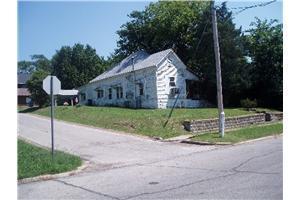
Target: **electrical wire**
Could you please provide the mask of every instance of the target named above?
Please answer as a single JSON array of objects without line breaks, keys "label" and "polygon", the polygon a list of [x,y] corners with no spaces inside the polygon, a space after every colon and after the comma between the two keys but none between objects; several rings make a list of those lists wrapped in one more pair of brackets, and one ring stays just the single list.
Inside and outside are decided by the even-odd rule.
[{"label": "electrical wire", "polygon": [[273,3],[277,1],[278,0],[271,0],[273,1],[269,1],[264,3],[257,4],[250,6],[241,7],[237,7],[227,8],[230,10],[240,10],[232,14],[235,16],[247,10],[252,8],[263,7]]}]

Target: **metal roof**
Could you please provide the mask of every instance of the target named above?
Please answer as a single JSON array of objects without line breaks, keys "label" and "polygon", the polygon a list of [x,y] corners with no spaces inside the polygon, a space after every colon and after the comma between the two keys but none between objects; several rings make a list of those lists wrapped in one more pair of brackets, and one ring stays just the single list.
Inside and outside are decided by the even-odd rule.
[{"label": "metal roof", "polygon": [[31,95],[27,88],[18,88],[17,90],[18,96],[30,96]]},{"label": "metal roof", "polygon": [[31,75],[32,74],[26,73],[18,73],[18,84],[26,84],[26,82],[30,79]]},{"label": "metal roof", "polygon": [[171,52],[172,52],[172,49],[169,49],[162,51],[149,55],[147,52],[143,51],[139,51],[132,54],[127,57],[115,66],[112,68],[106,71],[92,80],[91,79],[90,83],[94,82],[108,78],[118,75],[127,73],[133,71],[132,60],[133,58],[134,67],[134,71],[146,68],[153,66],[155,66],[165,57]]}]

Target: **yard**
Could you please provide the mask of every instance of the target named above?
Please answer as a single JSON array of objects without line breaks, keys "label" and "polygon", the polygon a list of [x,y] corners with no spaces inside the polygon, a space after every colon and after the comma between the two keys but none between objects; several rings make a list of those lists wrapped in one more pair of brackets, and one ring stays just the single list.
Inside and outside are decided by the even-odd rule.
[{"label": "yard", "polygon": [[[183,120],[217,118],[218,114],[218,110],[214,108],[186,109],[175,109],[166,127],[164,125],[168,118],[171,109],[134,109],[111,107],[98,107],[80,106],[70,107],[59,106],[55,108],[55,118],[66,121],[89,125],[97,127],[105,128],[127,132],[146,136],[168,138],[189,133],[182,128],[182,124]],[[226,117],[249,114],[253,113],[240,108],[225,108]],[[31,108],[24,110],[19,111],[21,112],[29,112],[40,115],[49,116],[50,112],[49,107],[40,109],[35,108]]]},{"label": "yard", "polygon": [[283,131],[283,124],[281,123],[274,123],[276,124],[258,125],[254,125],[249,127],[236,130],[229,131],[225,133],[225,137],[221,138],[218,133],[208,133],[201,135],[196,136],[192,138],[193,141],[197,141],[213,143],[217,143],[221,142],[232,143],[232,144],[244,141],[263,137],[273,135],[278,135],[282,133]]},{"label": "yard", "polygon": [[75,169],[81,165],[81,159],[77,156],[75,156],[58,151],[55,151],[54,156],[53,163],[52,160],[51,152],[47,149],[35,146],[31,144],[25,142],[21,140],[18,140],[18,179],[21,179],[40,175],[51,174],[59,173],[69,171]]}]

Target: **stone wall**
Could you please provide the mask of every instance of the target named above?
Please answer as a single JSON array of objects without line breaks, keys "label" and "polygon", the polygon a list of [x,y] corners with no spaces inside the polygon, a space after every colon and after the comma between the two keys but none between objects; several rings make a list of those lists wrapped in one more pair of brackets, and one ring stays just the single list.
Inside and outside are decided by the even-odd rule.
[{"label": "stone wall", "polygon": [[[243,127],[248,126],[254,124],[260,124],[265,123],[269,121],[277,121],[282,120],[283,116],[283,114],[278,112],[279,113],[262,113],[250,115],[241,116],[233,117],[229,117],[225,118],[225,128],[227,129],[231,129]],[[184,121],[183,125],[186,130],[195,133],[203,133],[207,132],[218,131],[219,124],[218,119],[219,118],[216,118],[212,119],[200,120]]]},{"label": "stone wall", "polygon": [[265,113],[266,121],[278,121],[283,120],[283,113],[281,112],[271,112],[269,113]]}]

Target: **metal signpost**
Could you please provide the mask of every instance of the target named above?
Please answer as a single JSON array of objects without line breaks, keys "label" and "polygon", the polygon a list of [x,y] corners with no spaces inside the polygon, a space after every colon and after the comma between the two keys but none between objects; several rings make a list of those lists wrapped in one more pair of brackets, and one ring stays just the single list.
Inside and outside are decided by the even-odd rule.
[{"label": "metal signpost", "polygon": [[51,98],[51,148],[52,160],[54,156],[54,125],[53,121],[54,115],[54,95],[60,94],[59,93],[61,89],[61,84],[59,80],[58,80],[56,76],[52,76],[48,75],[43,81],[43,88],[47,94],[49,94]]}]

